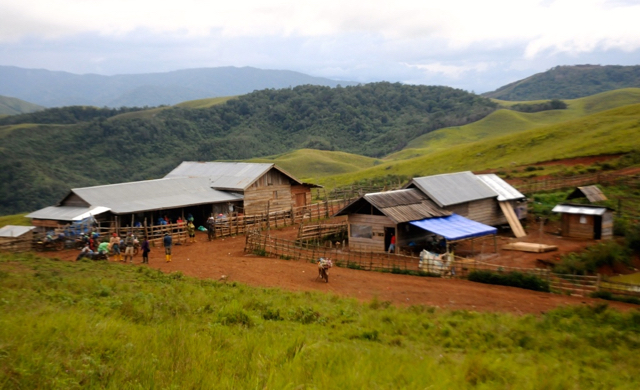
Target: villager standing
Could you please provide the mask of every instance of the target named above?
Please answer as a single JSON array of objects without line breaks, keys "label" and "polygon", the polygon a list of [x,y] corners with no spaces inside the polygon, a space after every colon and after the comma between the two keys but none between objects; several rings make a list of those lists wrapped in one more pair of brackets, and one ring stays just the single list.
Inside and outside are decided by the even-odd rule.
[{"label": "villager standing", "polygon": [[141,243],[142,255],[143,260],[142,263],[145,264],[149,264],[148,253],[149,255],[150,250],[150,246],[147,238],[146,236],[143,240],[142,245]]},{"label": "villager standing", "polygon": [[171,262],[171,258],[172,254],[171,252],[172,246],[172,238],[171,236],[167,231],[163,239],[163,242],[165,249],[166,262]]},{"label": "villager standing", "polygon": [[117,233],[113,233],[109,243],[110,247],[114,254],[114,261],[122,261],[120,247],[120,242],[121,240]]},{"label": "villager standing", "polygon": [[134,239],[131,232],[129,232],[126,237],[124,241],[125,249],[124,261],[126,264],[127,257],[129,257],[129,262],[133,264],[134,244]]},{"label": "villager standing", "polygon": [[396,242],[396,238],[395,234],[391,236],[391,239],[388,251],[389,253],[393,253],[395,252]]},{"label": "villager standing", "polygon": [[189,237],[191,243],[194,243],[195,241],[195,226],[193,223],[193,221],[189,221],[187,225],[187,229]]},{"label": "villager standing", "polygon": [[208,240],[210,241],[214,238],[215,230],[214,232],[215,226],[215,220],[213,216],[210,216],[207,220],[206,224],[207,226],[208,236]]}]

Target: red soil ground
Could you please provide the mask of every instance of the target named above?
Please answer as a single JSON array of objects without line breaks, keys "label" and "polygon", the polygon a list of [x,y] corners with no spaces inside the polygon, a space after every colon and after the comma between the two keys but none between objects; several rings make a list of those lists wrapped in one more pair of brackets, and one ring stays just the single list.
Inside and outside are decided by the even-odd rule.
[{"label": "red soil ground", "polygon": [[[317,279],[317,266],[308,262],[285,260],[258,256],[244,252],[245,237],[241,236],[207,241],[206,234],[199,233],[195,244],[175,245],[172,263],[165,263],[163,248],[152,248],[149,266],[167,272],[179,271],[193,277],[218,280],[235,281],[253,286],[273,287],[294,291],[320,291],[369,302],[373,298],[401,305],[423,304],[454,310],[460,309],[489,312],[508,312],[518,314],[538,314],[557,307],[567,305],[590,305],[606,301],[530,291],[516,288],[488,285],[455,279],[446,279],[389,274],[335,267],[331,269],[329,284]],[[559,252],[536,254],[502,251],[500,258],[489,258],[485,261],[513,266],[534,267],[537,258],[551,258]],[[589,242],[564,240],[549,234],[543,235],[541,240],[536,240],[535,232],[528,241],[543,241],[549,244],[559,244],[562,252],[578,250],[585,247]],[[67,250],[60,252],[48,252],[44,255],[71,261],[77,256],[78,250]],[[294,227],[271,232],[275,237],[292,238],[296,233]],[[612,307],[622,310],[628,310],[637,306],[616,302],[606,302]],[[134,266],[141,266],[141,255],[134,257]],[[510,239],[500,238],[503,243]]]}]

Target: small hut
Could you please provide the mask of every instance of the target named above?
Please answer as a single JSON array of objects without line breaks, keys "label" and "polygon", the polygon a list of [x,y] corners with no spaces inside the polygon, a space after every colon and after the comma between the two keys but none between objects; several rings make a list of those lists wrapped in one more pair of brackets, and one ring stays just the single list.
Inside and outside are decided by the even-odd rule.
[{"label": "small hut", "polygon": [[552,211],[558,213],[562,214],[562,236],[566,237],[590,239],[600,240],[601,239],[611,239],[613,236],[613,210],[607,207],[592,205],[566,203],[555,206]]},{"label": "small hut", "polygon": [[567,200],[581,199],[585,198],[591,203],[596,203],[602,201],[606,201],[607,197],[603,193],[595,184],[591,186],[587,186],[577,187],[572,193],[567,196]]},{"label": "small hut", "polygon": [[6,225],[0,229],[0,251],[21,252],[31,250],[33,238],[33,234],[34,226],[26,226]]}]

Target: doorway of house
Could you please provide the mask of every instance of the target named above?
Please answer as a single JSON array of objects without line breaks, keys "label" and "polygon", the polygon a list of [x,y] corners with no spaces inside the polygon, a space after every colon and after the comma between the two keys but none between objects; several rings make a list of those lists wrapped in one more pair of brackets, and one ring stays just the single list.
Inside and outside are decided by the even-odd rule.
[{"label": "doorway of house", "polygon": [[384,251],[387,252],[391,243],[391,239],[395,234],[395,228],[391,227],[385,227],[384,230]]}]

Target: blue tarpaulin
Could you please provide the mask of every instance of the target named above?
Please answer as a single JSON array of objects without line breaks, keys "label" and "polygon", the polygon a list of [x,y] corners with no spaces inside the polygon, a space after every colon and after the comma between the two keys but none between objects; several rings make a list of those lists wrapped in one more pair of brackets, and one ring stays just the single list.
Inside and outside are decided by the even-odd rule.
[{"label": "blue tarpaulin", "polygon": [[456,214],[446,217],[432,218],[411,222],[409,223],[420,228],[444,237],[448,241],[452,241],[489,235],[497,233],[497,229],[472,220],[468,219]]}]

